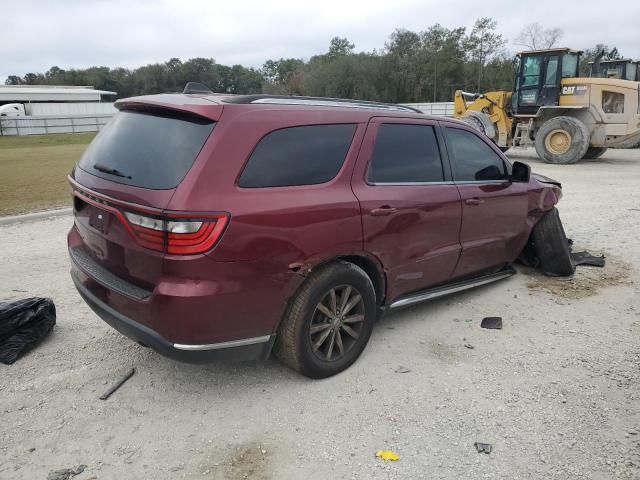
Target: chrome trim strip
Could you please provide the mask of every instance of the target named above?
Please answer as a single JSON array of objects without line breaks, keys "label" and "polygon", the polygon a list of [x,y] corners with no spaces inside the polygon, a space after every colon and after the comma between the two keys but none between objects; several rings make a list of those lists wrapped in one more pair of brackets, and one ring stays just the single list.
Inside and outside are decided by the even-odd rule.
[{"label": "chrome trim strip", "polygon": [[489,276],[482,277],[474,281],[469,281],[468,283],[460,284],[424,292],[416,294],[415,296],[405,298],[398,300],[390,305],[388,309],[392,309],[405,306],[450,294],[462,291],[506,278],[516,273],[512,268]]},{"label": "chrome trim strip", "polygon": [[507,179],[503,179],[505,180],[488,180],[466,181],[455,181],[455,184],[503,184],[507,185],[513,183]]},{"label": "chrome trim strip", "polygon": [[259,337],[255,337],[237,340],[211,344],[173,344],[173,347],[179,350],[192,351],[217,350],[221,349],[237,347],[251,345],[259,343],[265,343],[269,341],[272,336],[269,335]]},{"label": "chrome trim strip", "polygon": [[368,182],[367,185],[374,186],[419,186],[440,185],[453,185],[456,183],[449,181],[439,181],[437,182]]}]

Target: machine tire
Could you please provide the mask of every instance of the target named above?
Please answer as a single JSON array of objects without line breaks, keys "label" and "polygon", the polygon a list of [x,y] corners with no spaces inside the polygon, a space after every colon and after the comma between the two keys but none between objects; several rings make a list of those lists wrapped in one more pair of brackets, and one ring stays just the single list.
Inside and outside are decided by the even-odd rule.
[{"label": "machine tire", "polygon": [[[321,267],[310,275],[300,289],[290,301],[279,328],[274,350],[277,357],[282,363],[310,378],[325,378],[343,371],[356,361],[368,343],[377,315],[377,307],[375,290],[370,278],[360,267],[346,261],[337,261]],[[340,293],[357,302],[349,311],[342,305],[343,298]],[[332,320],[319,309],[320,304],[329,310],[334,309],[338,314]],[[339,318],[341,313],[350,332],[344,330]],[[331,333],[324,340],[320,339],[329,325]],[[333,302],[325,300],[334,291]],[[323,358],[332,356],[332,351],[335,357],[331,359]],[[349,288],[349,293],[345,293],[345,287]],[[348,318],[355,323],[347,322]],[[352,335],[357,333],[357,339]],[[320,349],[316,346],[321,343]]]},{"label": "machine tire", "polygon": [[558,210],[554,207],[543,216],[534,227],[531,235],[535,251],[540,263],[539,268],[546,274],[553,276],[570,276],[574,274],[576,266],[572,263],[570,246],[561,222]]},{"label": "machine tire", "polygon": [[590,133],[586,125],[581,121],[573,117],[559,116],[548,120],[537,130],[535,140],[535,149],[541,159],[547,163],[558,164],[571,164],[575,163],[585,156],[589,147],[590,139]]},{"label": "machine tire", "polygon": [[598,158],[604,154],[608,149],[608,147],[589,147],[587,151],[583,157],[583,159],[594,159]]}]

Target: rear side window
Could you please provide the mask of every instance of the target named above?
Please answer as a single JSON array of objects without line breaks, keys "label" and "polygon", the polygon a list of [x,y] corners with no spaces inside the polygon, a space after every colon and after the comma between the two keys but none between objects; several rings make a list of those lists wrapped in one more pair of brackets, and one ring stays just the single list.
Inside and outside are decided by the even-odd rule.
[{"label": "rear side window", "polygon": [[504,162],[492,148],[475,134],[464,130],[453,128],[446,128],[447,134],[454,156],[453,167],[454,181],[480,181],[501,180],[506,178],[506,170]]},{"label": "rear side window", "polygon": [[238,181],[240,187],[250,188],[321,184],[329,181],[335,177],[342,166],[356,130],[356,124],[334,124],[332,125],[315,125],[286,128],[272,132],[262,138],[249,159]]},{"label": "rear side window", "polygon": [[433,127],[424,125],[394,124],[383,124],[379,127],[369,167],[368,182],[376,183],[442,182],[444,178],[438,145]]},{"label": "rear side window", "polygon": [[80,168],[94,175],[119,183],[152,189],[170,189],[177,186],[191,167],[211,132],[215,122],[199,117],[178,117],[163,113],[147,113],[128,111],[120,111],[114,117],[100,132],[88,147],[78,164]]}]

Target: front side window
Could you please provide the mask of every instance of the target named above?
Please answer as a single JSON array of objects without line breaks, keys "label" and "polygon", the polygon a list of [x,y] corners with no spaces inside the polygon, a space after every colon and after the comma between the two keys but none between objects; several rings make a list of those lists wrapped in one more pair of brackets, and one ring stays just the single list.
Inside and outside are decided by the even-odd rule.
[{"label": "front side window", "polygon": [[372,183],[391,183],[440,182],[444,180],[441,158],[433,126],[409,124],[381,124],[378,130],[368,173],[368,181]]},{"label": "front side window", "polygon": [[541,57],[534,56],[532,57],[527,57],[524,59],[523,76],[523,81],[522,86],[535,86],[539,84],[540,71],[541,63]]},{"label": "front side window", "polygon": [[502,180],[506,179],[507,174],[504,162],[492,148],[480,138],[476,135],[468,131],[454,128],[447,128],[447,135],[453,151],[453,168],[454,180],[463,182],[470,181],[483,181]]},{"label": "front side window", "polygon": [[319,184],[327,182],[334,178],[342,166],[356,130],[356,124],[333,124],[331,125],[317,125],[294,127],[273,131],[261,139],[248,161],[238,181],[239,186],[247,188],[268,187],[276,187]]}]

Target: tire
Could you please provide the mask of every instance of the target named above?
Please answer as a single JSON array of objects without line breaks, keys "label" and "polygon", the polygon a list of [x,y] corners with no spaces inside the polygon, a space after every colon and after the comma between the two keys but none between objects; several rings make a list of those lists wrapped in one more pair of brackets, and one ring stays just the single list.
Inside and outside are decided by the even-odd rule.
[{"label": "tire", "polygon": [[576,118],[564,116],[552,118],[544,123],[536,133],[535,142],[535,149],[541,159],[547,163],[558,164],[571,164],[575,163],[585,156],[589,147],[590,139],[590,133],[585,124]]},{"label": "tire", "polygon": [[583,159],[594,159],[598,158],[604,154],[608,149],[608,147],[589,147],[587,151],[583,157]]},{"label": "tire", "polygon": [[[354,264],[342,261],[338,261],[322,267],[312,274],[290,301],[279,328],[274,350],[277,357],[282,363],[310,378],[325,378],[343,371],[356,361],[368,343],[377,314],[377,308],[375,291],[371,280],[363,270]],[[341,322],[339,309],[346,293],[347,309],[352,302],[356,302],[343,318],[349,322]],[[332,318],[319,309],[321,302],[325,309],[339,314]],[[332,289],[335,293],[335,303],[332,308]],[[352,334],[357,334],[357,340]]]},{"label": "tire", "polygon": [[555,207],[542,217],[534,227],[532,233],[533,246],[540,263],[539,267],[544,273],[554,276],[570,276],[574,274],[576,266],[572,263],[570,246],[561,222],[558,211]]}]

